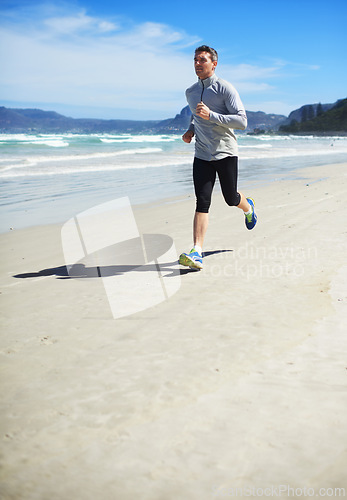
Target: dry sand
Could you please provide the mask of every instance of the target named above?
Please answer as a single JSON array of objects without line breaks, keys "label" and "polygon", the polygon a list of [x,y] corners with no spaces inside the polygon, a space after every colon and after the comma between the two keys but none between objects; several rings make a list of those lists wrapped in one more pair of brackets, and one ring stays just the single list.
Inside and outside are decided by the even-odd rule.
[{"label": "dry sand", "polygon": [[[319,494],[320,487],[337,496],[347,487],[346,370],[347,278],[346,163],[302,170],[299,179],[278,181],[266,186],[255,184],[243,192],[254,197],[259,221],[253,232],[245,229],[242,213],[225,205],[219,193],[215,193],[205,247],[204,271],[179,273],[176,261],[165,262],[160,279],[164,289],[174,283],[178,291],[157,305],[114,320],[101,278],[71,279],[66,276],[60,225],[17,230],[1,235],[2,299],[1,373],[2,499],[79,500],[188,500],[244,496],[279,496],[286,498]],[[194,197],[135,208],[134,213],[140,233],[170,236],[178,253],[190,250]],[[148,266],[147,272],[149,288],[158,269]],[[136,300],[136,281],[132,289]]]}]

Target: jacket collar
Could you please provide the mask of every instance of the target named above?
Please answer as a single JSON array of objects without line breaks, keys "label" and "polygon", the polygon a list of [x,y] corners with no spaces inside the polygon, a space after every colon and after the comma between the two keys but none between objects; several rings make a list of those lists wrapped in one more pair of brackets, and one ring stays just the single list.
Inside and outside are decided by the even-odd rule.
[{"label": "jacket collar", "polygon": [[198,80],[200,85],[206,87],[207,87],[214,83],[218,78],[215,73],[212,76],[203,80],[200,79]]}]

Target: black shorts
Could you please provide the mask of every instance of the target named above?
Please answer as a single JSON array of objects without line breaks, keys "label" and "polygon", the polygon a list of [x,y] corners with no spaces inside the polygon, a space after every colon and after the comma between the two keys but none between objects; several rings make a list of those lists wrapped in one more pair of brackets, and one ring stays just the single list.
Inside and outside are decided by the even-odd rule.
[{"label": "black shorts", "polygon": [[222,193],[226,202],[229,206],[238,206],[241,200],[241,197],[237,190],[238,166],[238,156],[231,156],[218,160],[207,161],[199,159],[195,157],[193,165],[193,176],[196,199],[196,212],[208,213],[210,207],[212,194],[217,172],[219,179]]}]

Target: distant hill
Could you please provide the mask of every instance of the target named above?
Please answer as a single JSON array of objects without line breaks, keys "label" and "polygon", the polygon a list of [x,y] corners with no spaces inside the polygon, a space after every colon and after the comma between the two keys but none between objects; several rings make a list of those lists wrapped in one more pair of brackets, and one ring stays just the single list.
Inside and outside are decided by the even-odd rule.
[{"label": "distant hill", "polygon": [[325,112],[332,108],[336,103],[324,104],[317,103],[313,104],[307,104],[291,112],[285,120],[281,124],[281,126],[285,126],[291,124],[293,120],[300,122],[314,117],[321,111]]},{"label": "distant hill", "polygon": [[4,107],[0,107],[0,132],[7,132],[11,133],[16,132],[63,133],[61,132],[82,133],[91,133],[114,132],[118,133],[127,132],[141,132],[151,130],[159,121],[153,121],[114,120],[88,119],[75,119],[61,115],[52,111],[44,111],[37,109],[9,109]]},{"label": "distant hill", "polygon": [[247,111],[247,117],[248,123],[247,130],[254,130],[258,132],[262,130],[268,131],[269,130],[277,130],[279,125],[286,119],[286,115],[269,114],[259,111],[257,112]]},{"label": "distant hill", "polygon": [[[276,129],[276,127],[286,119],[285,115],[267,114],[261,111],[255,112],[246,110],[248,122],[247,131],[259,130],[261,129],[266,131]],[[186,131],[190,123],[191,113],[189,106],[185,106],[175,118],[166,120],[158,124],[158,128],[163,130],[168,129],[174,131]]]},{"label": "distant hill", "polygon": [[[101,133],[105,132],[126,133],[182,133],[187,130],[190,122],[191,113],[189,107],[185,106],[175,117],[160,121],[109,120],[93,119],[75,119],[61,115],[53,111],[45,111],[37,109],[11,109],[0,106],[0,132],[16,133],[20,132],[53,133],[61,133],[65,132],[76,133]],[[247,111],[248,123],[247,131],[252,131],[256,129],[270,130],[276,128],[286,117],[282,115],[268,114],[261,112],[257,112]]]},{"label": "distant hill", "polygon": [[[38,109],[12,109],[0,106],[0,133],[62,133],[66,132],[75,133],[146,133],[150,134],[159,133],[165,134],[176,133],[183,133],[189,126],[191,115],[190,109],[187,105],[175,117],[160,121],[111,120],[93,119],[76,119],[64,116],[53,111],[45,111]],[[248,120],[247,133],[260,133],[279,130],[284,133],[300,133],[306,131],[314,132],[339,131],[347,131],[346,116],[346,99],[343,99],[334,104],[319,104],[305,105],[298,109],[291,112],[289,116],[280,115],[261,112],[246,111]]]},{"label": "distant hill", "polygon": [[182,109],[180,113],[175,116],[175,118],[170,118],[162,121],[157,125],[158,133],[164,133],[169,131],[174,132],[182,132],[186,131],[189,126],[191,117],[191,112],[189,106],[187,106]]},{"label": "distant hill", "polygon": [[322,105],[321,104],[307,105],[291,113],[286,121],[280,126],[279,131],[287,133],[316,132],[347,132],[347,99],[341,99],[334,104]]}]

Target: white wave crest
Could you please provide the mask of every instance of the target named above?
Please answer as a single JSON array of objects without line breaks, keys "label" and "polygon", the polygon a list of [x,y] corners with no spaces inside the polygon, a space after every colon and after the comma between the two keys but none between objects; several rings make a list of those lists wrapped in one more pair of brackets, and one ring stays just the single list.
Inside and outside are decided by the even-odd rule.
[{"label": "white wave crest", "polygon": [[65,140],[64,136],[60,135],[41,135],[19,134],[0,134],[0,143],[3,144],[9,143],[10,144],[17,143],[39,145],[39,146],[60,147],[65,147],[69,146],[69,142]]},{"label": "white wave crest", "polygon": [[192,160],[187,158],[181,159],[175,158],[171,159],[156,161],[136,162],[121,164],[99,164],[75,166],[71,166],[63,165],[62,167],[54,166],[46,166],[43,168],[32,168],[38,165],[37,164],[29,163],[25,165],[21,164],[13,165],[11,170],[3,169],[0,172],[0,178],[6,179],[21,177],[30,177],[74,174],[84,173],[107,172],[115,171],[151,168],[161,168],[169,166],[182,166],[184,165],[191,166]]},{"label": "white wave crest", "polygon": [[152,142],[150,143],[157,142],[174,142],[180,137],[175,135],[170,136],[160,135],[127,135],[129,136],[123,135],[108,135],[106,136],[99,136],[100,140],[105,143],[135,143]]}]

